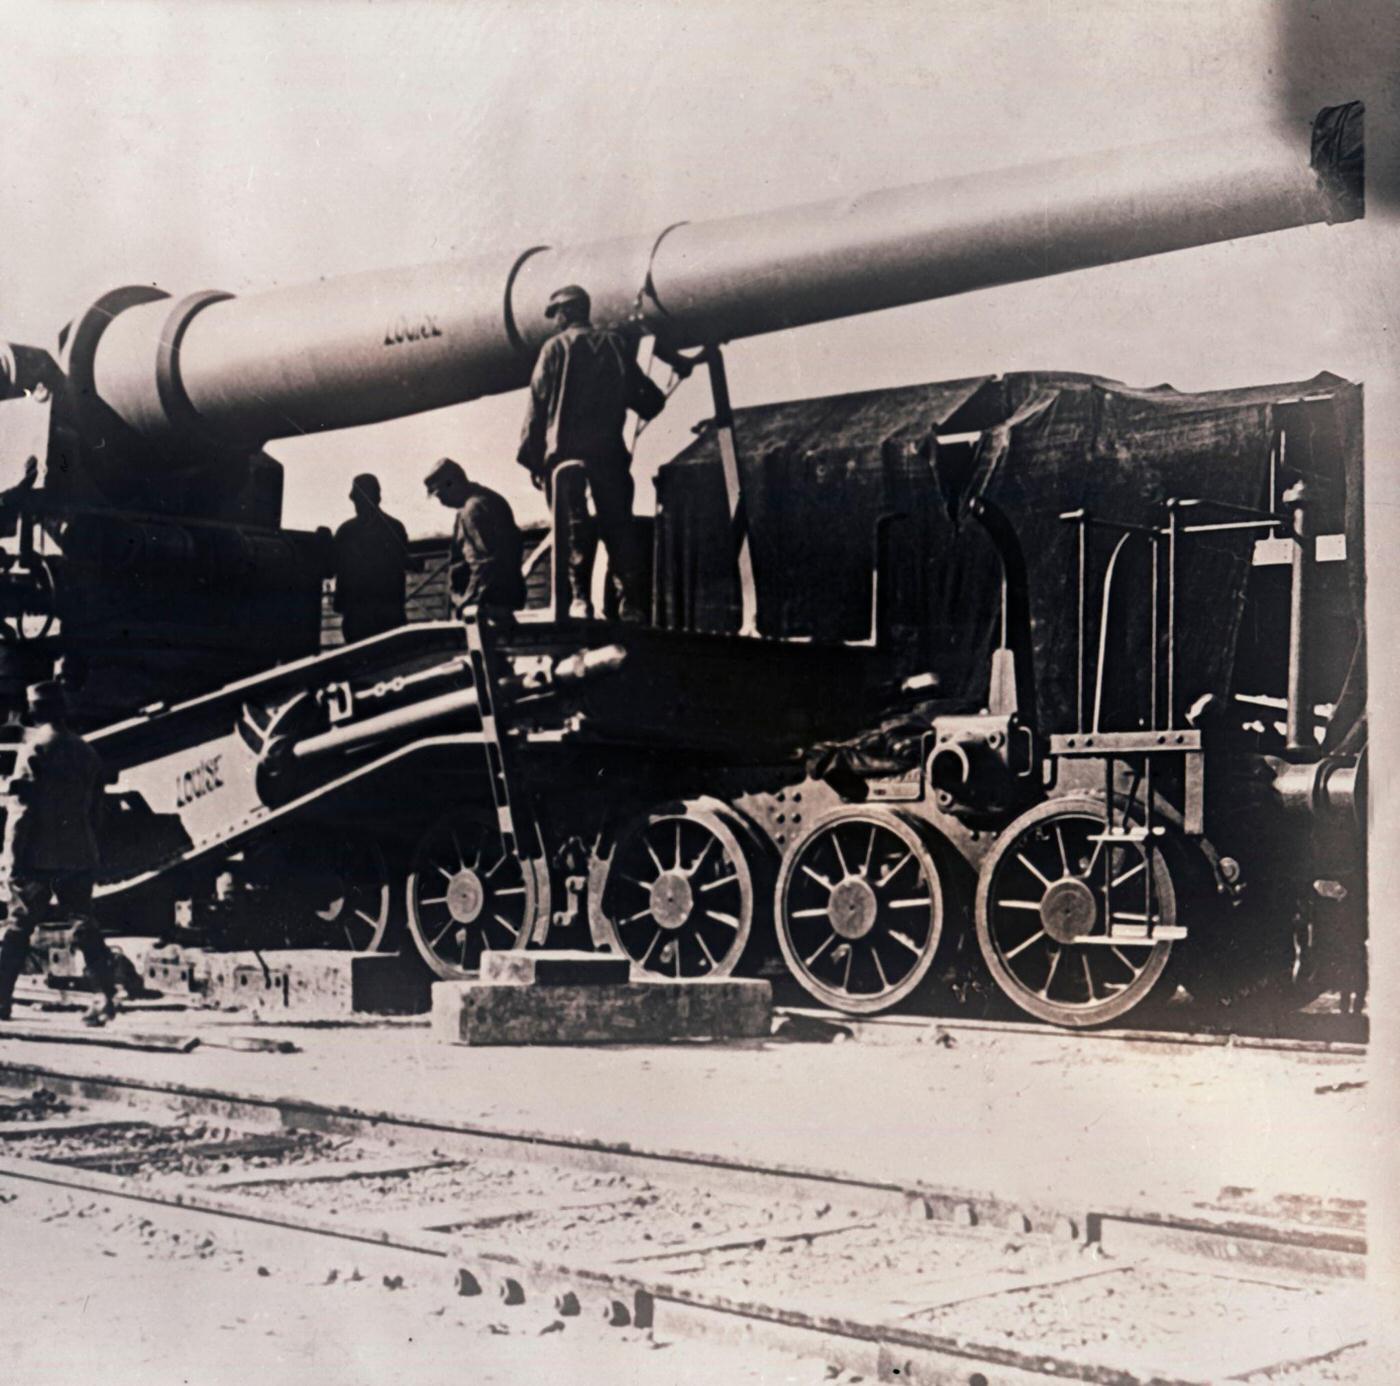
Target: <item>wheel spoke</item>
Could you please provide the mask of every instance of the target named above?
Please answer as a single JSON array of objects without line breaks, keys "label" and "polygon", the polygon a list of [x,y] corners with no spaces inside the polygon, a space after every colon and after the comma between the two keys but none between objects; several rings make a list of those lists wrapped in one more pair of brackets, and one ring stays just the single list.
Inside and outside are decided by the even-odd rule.
[{"label": "wheel spoke", "polygon": [[871,825],[866,851],[860,874],[864,878],[868,878],[877,836],[877,829],[876,825]]},{"label": "wheel spoke", "polygon": [[447,933],[454,925],[456,921],[450,918],[447,922],[432,939],[429,946],[435,951],[438,944]]},{"label": "wheel spoke", "polygon": [[1092,872],[1102,850],[1104,843],[1100,840],[1095,843],[1089,859],[1083,869],[1079,874],[1081,879],[1087,879]]},{"label": "wheel spoke", "polygon": [[[693,877],[709,853],[716,840],[713,836],[709,834],[706,838],[705,844],[685,874]],[[711,888],[702,886],[701,889]]]},{"label": "wheel spoke", "polygon": [[499,888],[492,893],[497,897],[505,896],[524,895],[526,891],[523,885],[519,887]]},{"label": "wheel spoke", "polygon": [[651,909],[648,907],[620,921],[623,926],[629,925],[647,917],[651,916]]},{"label": "wheel spoke", "polygon": [[657,945],[660,941],[664,931],[658,927],[654,936],[643,955],[639,960],[639,965],[645,968]]},{"label": "wheel spoke", "polygon": [[1009,962],[1039,940],[1046,937],[1045,931],[1042,928],[1014,948],[1006,952],[1003,956]]},{"label": "wheel spoke", "polygon": [[930,901],[925,897],[919,897],[887,902],[889,908],[894,909],[921,907],[929,907]]},{"label": "wheel spoke", "polygon": [[1080,954],[1088,992],[1088,998],[1091,1003],[1096,999],[1092,972],[1087,951]]},{"label": "wheel spoke", "polygon": [[891,986],[873,940],[870,946],[871,955],[881,984],[881,991],[890,991]]},{"label": "wheel spoke", "polygon": [[716,959],[700,933],[696,932],[695,939],[713,971],[718,965]]},{"label": "wheel spoke", "polygon": [[[433,897],[420,899],[419,903],[423,906],[447,904],[447,896],[442,897]],[[363,916],[362,912],[356,911]]]},{"label": "wheel spoke", "polygon": [[820,874],[804,863],[801,869],[806,874],[821,885],[830,893],[835,887],[835,883]]},{"label": "wheel spoke", "polygon": [[1137,864],[1111,880],[1111,888],[1116,888],[1121,885],[1141,871],[1145,870],[1146,866],[1146,859],[1141,859]]},{"label": "wheel spoke", "polygon": [[893,879],[914,856],[913,851],[906,851],[897,863],[885,871],[876,883],[876,887],[879,888],[889,884]]},{"label": "wheel spoke", "polygon": [[360,919],[372,928],[377,928],[379,924],[379,920],[361,909],[356,908],[354,912]]},{"label": "wheel spoke", "polygon": [[997,901],[998,907],[1040,912],[1040,902],[1025,901],[1021,900],[1002,899]]},{"label": "wheel spoke", "polygon": [[673,869],[678,872],[682,870],[681,825],[680,820],[677,820],[675,826],[675,845],[674,849],[675,853]]},{"label": "wheel spoke", "polygon": [[520,931],[519,926],[514,926],[500,914],[497,913],[493,915],[494,920],[507,930],[511,934],[512,938],[518,938]]},{"label": "wheel spoke", "polygon": [[1048,891],[1052,883],[1023,853],[1018,852],[1015,857],[1023,866],[1041,882]]},{"label": "wheel spoke", "polygon": [[[454,830],[450,830],[449,835],[452,846],[457,857],[458,866],[459,870],[466,868],[466,860],[456,833]],[[478,851],[478,861],[479,863],[480,848]]]},{"label": "wheel spoke", "polygon": [[802,918],[829,917],[829,909],[825,907],[818,908],[808,908],[789,912],[791,918]]},{"label": "wheel spoke", "polygon": [[1048,999],[1049,990],[1052,984],[1063,952],[1063,948],[1057,948],[1051,956],[1050,968],[1043,987],[1038,994],[1044,999]]},{"label": "wheel spoke", "polygon": [[824,941],[811,955],[804,960],[804,965],[810,968],[823,953],[836,941],[837,936],[833,931]]},{"label": "wheel spoke", "polygon": [[737,930],[740,926],[740,922],[738,918],[734,916],[723,912],[707,909],[705,913],[707,917],[717,920]]},{"label": "wheel spoke", "polygon": [[656,852],[650,843],[643,838],[643,845],[656,868],[658,877],[665,874],[666,870]]},{"label": "wheel spoke", "polygon": [[485,874],[483,880],[490,880],[501,867],[506,863],[509,855],[503,845],[501,855],[499,859]]},{"label": "wheel spoke", "polygon": [[699,892],[707,892],[731,883],[737,882],[739,878],[736,872],[729,875],[704,884],[699,887]]},{"label": "wheel spoke", "polygon": [[1117,946],[1110,946],[1110,950],[1119,960],[1134,976],[1138,975],[1139,970],[1128,957],[1127,958]]},{"label": "wheel spoke", "polygon": [[849,993],[850,989],[850,978],[854,956],[854,950],[848,946],[846,954],[845,965],[842,983],[842,990]]},{"label": "wheel spoke", "polygon": [[852,875],[839,840],[839,831],[833,830],[830,835],[836,858],[842,874],[842,879],[847,879]]},{"label": "wheel spoke", "polygon": [[1062,879],[1071,875],[1067,852],[1061,823],[1055,823],[1054,829],[1062,865]]},{"label": "wheel spoke", "polygon": [[907,949],[917,957],[920,953],[920,950],[916,943],[906,935],[896,930],[889,930],[887,936],[899,943]]}]

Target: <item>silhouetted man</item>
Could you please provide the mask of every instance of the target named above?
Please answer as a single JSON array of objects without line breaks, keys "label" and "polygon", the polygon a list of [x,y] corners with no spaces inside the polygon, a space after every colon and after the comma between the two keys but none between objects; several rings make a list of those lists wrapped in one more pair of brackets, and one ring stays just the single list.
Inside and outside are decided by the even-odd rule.
[{"label": "silhouetted man", "polygon": [[[529,404],[517,458],[539,486],[546,486],[560,463],[582,461],[618,598],[618,614],[622,620],[643,620],[642,561],[632,510],[634,487],[623,431],[629,407],[648,421],[661,412],[666,397],[637,365],[633,343],[619,333],[595,328],[590,323],[591,301],[585,289],[571,284],[552,293],[545,316],[557,320],[557,331],[542,346],[532,377]],[[597,538],[589,519],[584,488],[568,487],[561,496],[565,514],[571,617],[588,619],[592,614],[589,580]]]},{"label": "silhouetted man", "polygon": [[335,534],[335,584],[334,607],[341,615],[344,640],[350,644],[405,624],[405,575],[409,539],[402,523],[380,509],[381,490],[377,477],[364,473],[354,478],[350,495],[357,514],[339,527]]},{"label": "silhouetted man", "polygon": [[456,513],[449,557],[449,586],[454,614],[459,615],[468,607],[487,606],[513,611],[525,605],[525,585],[522,573],[523,539],[508,501],[496,491],[471,481],[461,466],[451,458],[441,458],[424,478],[428,494]]},{"label": "silhouetted man", "polygon": [[5,789],[10,802],[0,863],[0,874],[9,890],[9,919],[0,937],[0,1021],[9,1019],[15,983],[23,968],[35,927],[49,921],[72,923],[67,942],[83,959],[85,970],[102,994],[85,1020],[98,1024],[115,1014],[116,961],[91,914],[94,876],[99,860],[95,831],[95,815],[104,775],[101,759],[82,737],[68,728],[66,700],[61,683],[49,681],[30,686],[27,699],[31,724],[20,736],[15,771]]}]

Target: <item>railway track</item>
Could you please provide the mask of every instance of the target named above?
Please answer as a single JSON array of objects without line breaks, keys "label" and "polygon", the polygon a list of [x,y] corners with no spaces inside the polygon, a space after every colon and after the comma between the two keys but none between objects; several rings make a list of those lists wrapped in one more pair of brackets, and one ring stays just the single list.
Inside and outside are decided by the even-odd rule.
[{"label": "railway track", "polygon": [[944,1043],[960,1034],[981,1036],[1008,1036],[1093,1042],[1241,1048],[1287,1053],[1310,1053],[1360,1056],[1366,1053],[1366,1022],[1355,1016],[1318,1016],[1309,1034],[1258,1034],[1242,1028],[1189,1029],[1178,1026],[1115,1028],[1069,1031],[1034,1021],[970,1018],[943,1015],[884,1015],[873,1017],[850,1017],[834,1011],[796,1006],[775,1007],[779,1024],[786,1020],[798,1026],[822,1026],[869,1044]]},{"label": "railway track", "polygon": [[838,1178],[815,1171],[635,1150],[586,1140],[551,1140],[290,1099],[269,1100],[173,1085],[71,1076],[10,1066],[0,1072],[22,1119],[0,1120],[0,1185],[30,1182],[97,1199],[369,1246],[421,1261],[427,1274],[484,1311],[626,1326],[669,1338],[736,1339],[826,1361],[869,1379],[989,1386],[1063,1380],[1121,1384],[1296,1380],[1306,1364],[1348,1357],[1362,1339],[1363,1210],[1343,1202],[1256,1206],[1241,1190],[1209,1207],[1170,1209],[1015,1203],[985,1192]]}]

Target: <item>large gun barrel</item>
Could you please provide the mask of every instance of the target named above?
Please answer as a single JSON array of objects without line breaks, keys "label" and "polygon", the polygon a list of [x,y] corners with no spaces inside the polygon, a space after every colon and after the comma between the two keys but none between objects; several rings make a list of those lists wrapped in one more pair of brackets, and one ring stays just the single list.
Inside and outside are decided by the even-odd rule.
[{"label": "large gun barrel", "polygon": [[595,322],[655,333],[674,349],[713,343],[1214,242],[1362,215],[1360,105],[1324,110],[1313,123],[1311,145],[1301,131],[1267,129],[1051,162],[706,222],[678,223],[648,234],[572,248],[532,245],[496,256],[356,275],[242,297],[207,291],[173,302],[148,288],[108,294],[70,332],[68,372],[141,435],[153,440],[202,439],[253,445],[294,434],[371,423],[521,387],[548,326],[542,312],[550,291],[566,282],[581,282],[592,292]]}]

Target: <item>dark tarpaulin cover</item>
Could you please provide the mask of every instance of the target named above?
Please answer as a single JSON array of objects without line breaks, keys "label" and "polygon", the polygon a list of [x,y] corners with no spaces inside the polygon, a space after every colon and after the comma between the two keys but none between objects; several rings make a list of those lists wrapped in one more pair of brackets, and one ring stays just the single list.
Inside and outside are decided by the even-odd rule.
[{"label": "dark tarpaulin cover", "polygon": [[[987,382],[979,378],[761,406],[735,411],[742,488],[757,587],[759,629],[766,634],[832,640],[857,639],[869,633],[870,582],[875,524],[880,514],[925,508],[930,480],[927,456],[933,439]],[[740,621],[739,588],[717,441],[707,433],[661,469],[657,477],[657,619],[661,625],[712,631],[737,631]]]},{"label": "dark tarpaulin cover", "polygon": [[[1025,588],[1012,613],[1029,632],[1030,683],[1023,687],[1042,730],[1069,730],[1076,723],[1076,529],[1058,516],[1081,507],[1103,518],[1139,524],[1161,523],[1168,497],[1203,497],[1240,506],[1263,506],[1276,430],[1287,420],[1290,465],[1309,482],[1320,533],[1347,529],[1355,613],[1361,610],[1360,388],[1329,374],[1307,382],[1192,394],[1073,374],[1019,373],[758,407],[735,414],[743,488],[754,563],[761,633],[833,641],[869,633],[876,520],[894,514],[886,571],[893,633],[909,667],[935,670],[949,704],[980,705],[1001,618],[1001,562],[984,524],[971,517],[969,501],[979,497],[1012,535],[1013,582]],[[658,621],[704,631],[738,629],[738,586],[717,443],[705,434],[658,474]],[[1228,694],[1255,533],[1228,532],[1183,540],[1178,596],[1178,712],[1202,693]],[[1149,571],[1146,546],[1130,544],[1121,559],[1108,637],[1120,650],[1104,693],[1103,728],[1132,727],[1146,710]],[[1090,540],[1087,634],[1091,669],[1096,648],[1103,572],[1114,537],[1097,531]],[[1358,658],[1350,698],[1364,703],[1364,659]],[[979,434],[975,447],[938,440],[962,432]]]}]

